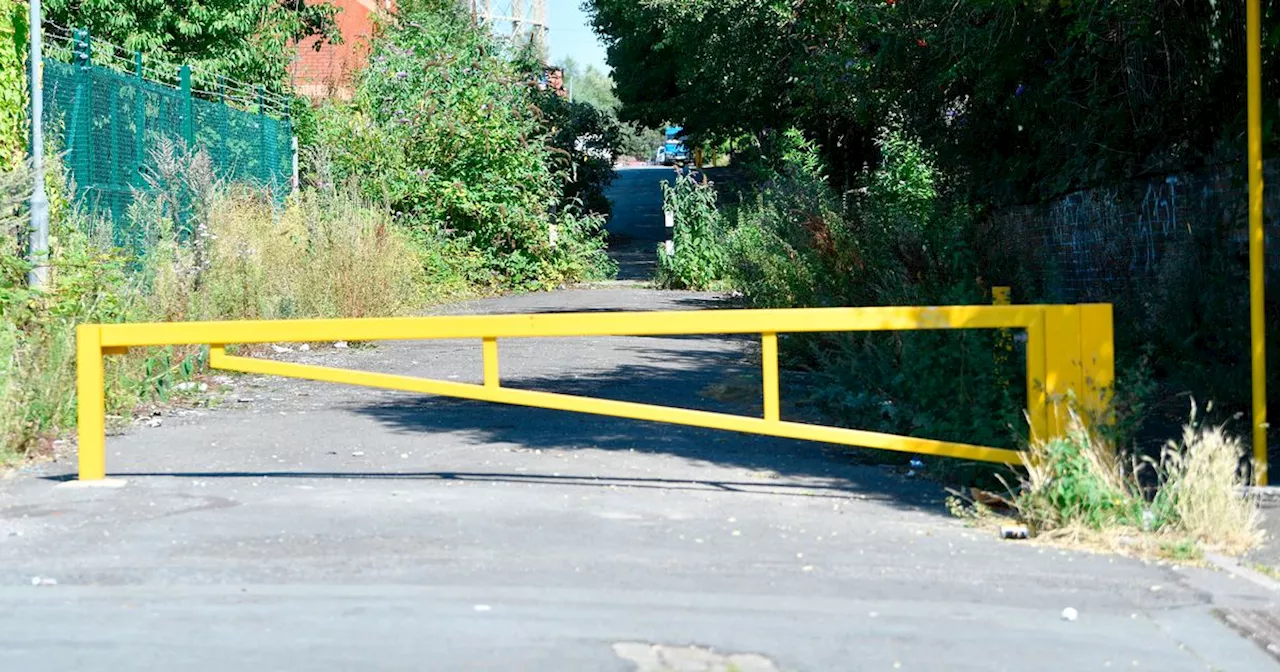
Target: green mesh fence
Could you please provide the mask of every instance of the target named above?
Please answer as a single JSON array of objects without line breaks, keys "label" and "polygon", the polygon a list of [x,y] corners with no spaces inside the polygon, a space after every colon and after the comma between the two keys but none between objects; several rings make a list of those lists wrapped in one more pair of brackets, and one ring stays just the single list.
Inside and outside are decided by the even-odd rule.
[{"label": "green mesh fence", "polygon": [[[154,163],[166,139],[180,148],[207,152],[217,177],[228,182],[254,185],[282,198],[292,186],[292,129],[282,100],[241,84],[217,80],[205,90],[193,89],[190,68],[143,69],[141,56],[135,56],[131,73],[115,48],[92,41],[86,31],[76,30],[61,41],[55,32],[47,38],[50,44],[44,64],[45,137],[51,148],[60,151],[78,203],[94,215],[111,219],[118,244],[140,250],[146,235],[134,228],[128,210],[136,195],[157,186],[177,194],[183,191],[181,185],[164,185]],[[167,72],[176,82],[157,81]]]}]

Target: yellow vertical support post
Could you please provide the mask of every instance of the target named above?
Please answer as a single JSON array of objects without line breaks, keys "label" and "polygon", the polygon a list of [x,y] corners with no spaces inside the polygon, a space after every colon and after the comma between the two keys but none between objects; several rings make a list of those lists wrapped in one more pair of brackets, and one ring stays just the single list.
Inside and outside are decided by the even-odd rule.
[{"label": "yellow vertical support post", "polygon": [[1261,84],[1261,17],[1260,0],[1247,0],[1247,108],[1248,130],[1250,293],[1251,301],[1254,480],[1256,485],[1264,486],[1268,483],[1265,319],[1264,296],[1265,287],[1263,197],[1262,111]]},{"label": "yellow vertical support post", "polygon": [[765,421],[780,421],[780,407],[778,361],[778,342],[776,333],[767,332],[762,334],[762,366],[763,400],[763,413]]},{"label": "yellow vertical support post", "polygon": [[227,357],[226,350],[226,346],[221,344],[211,344],[209,347],[209,355],[208,364],[211,369],[219,369],[224,368],[224,363]]},{"label": "yellow vertical support post", "polygon": [[483,338],[483,357],[484,387],[495,388],[500,387],[498,349],[497,338]]},{"label": "yellow vertical support post", "polygon": [[1047,306],[1045,310],[1045,361],[1046,367],[1044,383],[1048,413],[1047,438],[1064,435],[1070,421],[1071,392],[1079,396],[1084,390],[1080,341],[1080,311],[1078,306]]},{"label": "yellow vertical support post", "polygon": [[[1013,340],[1009,329],[999,329],[997,333],[995,359],[999,371],[1003,369],[1005,364],[1009,359],[1013,350]],[[998,306],[1006,306],[1012,304],[1011,286],[993,286],[992,291],[992,304]],[[1002,379],[1001,386],[1008,387]]]},{"label": "yellow vertical support post", "polygon": [[1080,344],[1083,372],[1083,389],[1079,391],[1081,407],[1089,421],[1104,424],[1111,424],[1116,419],[1112,416],[1110,405],[1114,391],[1115,377],[1115,362],[1113,312],[1111,304],[1089,304],[1079,306],[1080,316]]},{"label": "yellow vertical support post", "polygon": [[82,325],[77,327],[77,408],[79,481],[101,480],[105,478],[105,415],[104,366],[100,325]]},{"label": "yellow vertical support post", "polygon": [[1046,399],[1045,387],[1047,366],[1046,362],[1045,309],[1041,308],[1038,315],[1026,329],[1026,344],[1027,398],[1029,420],[1031,428],[1031,437],[1033,441],[1047,439],[1049,435],[1048,406]]}]

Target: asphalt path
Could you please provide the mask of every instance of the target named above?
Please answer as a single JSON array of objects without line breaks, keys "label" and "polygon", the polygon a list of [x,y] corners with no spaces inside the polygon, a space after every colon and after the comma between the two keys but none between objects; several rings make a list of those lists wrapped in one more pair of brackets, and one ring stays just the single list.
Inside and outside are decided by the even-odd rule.
[{"label": "asphalt path", "polygon": [[[946,515],[941,487],[888,469],[857,464],[842,450],[810,443],[280,379],[247,376],[209,381],[226,387],[216,408],[176,412],[108,439],[108,484],[89,488],[74,482],[74,450],[0,481],[0,670],[729,670],[971,670],[1270,670],[1278,667],[1262,649],[1224,625],[1216,613],[1225,610],[1275,611],[1274,594],[1223,573],[1003,541]],[[510,339],[501,343],[503,385],[730,412],[760,413],[756,342],[736,337]],[[281,359],[459,381],[481,381],[480,343],[440,341],[283,353]],[[450,314],[631,310],[699,310],[725,305],[721,296],[623,286],[495,298],[445,307]],[[615,186],[615,233],[654,243],[653,187],[665,172],[625,171]]]}]

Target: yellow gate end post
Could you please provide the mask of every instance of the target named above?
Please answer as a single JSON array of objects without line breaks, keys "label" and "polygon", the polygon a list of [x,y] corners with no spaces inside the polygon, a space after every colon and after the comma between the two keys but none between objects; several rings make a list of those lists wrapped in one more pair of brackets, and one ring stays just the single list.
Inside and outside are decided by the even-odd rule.
[{"label": "yellow gate end post", "polygon": [[1247,110],[1248,134],[1249,224],[1250,280],[1250,303],[1252,370],[1254,477],[1255,486],[1268,485],[1266,374],[1265,309],[1265,266],[1264,193],[1262,131],[1261,50],[1261,27],[1262,17],[1260,0],[1246,0],[1247,12]]},{"label": "yellow gate end post", "polygon": [[100,325],[82,325],[77,327],[77,417],[78,427],[79,481],[101,480],[105,478],[105,417],[104,366]]}]

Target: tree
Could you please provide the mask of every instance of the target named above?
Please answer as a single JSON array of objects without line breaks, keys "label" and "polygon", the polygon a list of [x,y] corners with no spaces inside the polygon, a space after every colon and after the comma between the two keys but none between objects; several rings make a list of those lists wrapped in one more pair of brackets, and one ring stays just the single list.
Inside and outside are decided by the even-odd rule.
[{"label": "tree", "polygon": [[573,101],[586,104],[598,110],[609,119],[609,127],[616,127],[614,134],[616,142],[613,150],[617,155],[635,158],[650,157],[663,141],[664,136],[661,130],[631,122],[623,122],[618,119],[622,104],[615,92],[615,86],[612,78],[592,65],[582,68],[571,58],[566,58],[560,66],[563,70],[567,89],[572,92]]},{"label": "tree", "polygon": [[[454,0],[402,0],[394,17],[373,42],[369,67],[361,73],[354,102],[323,109],[320,147],[335,182],[358,184],[368,198],[392,208],[401,224],[428,238],[460,241],[482,258],[492,277],[512,286],[535,287],[563,278],[581,278],[607,264],[598,231],[602,218],[584,215],[580,209],[559,208],[573,163],[572,151],[556,147],[556,119],[539,110],[535,82],[542,69],[536,53],[502,46]],[[573,136],[559,138],[574,150]]]},{"label": "tree", "polygon": [[[1153,173],[1165,173],[1235,158],[1242,146],[1244,69],[1242,8],[1238,4],[1195,1],[1094,0],[1060,3],[1037,0],[808,0],[638,0],[590,0],[593,24],[605,41],[622,105],[620,117],[653,125],[677,115],[692,135],[722,136],[795,127],[819,142],[838,186],[878,159],[872,142],[882,127],[897,126],[926,145],[950,179],[962,181],[975,197],[1000,202],[1039,200],[1081,187]],[[1274,64],[1280,45],[1280,28],[1267,38],[1265,61]],[[1265,66],[1265,89],[1280,87],[1280,69]],[[1266,2],[1266,25],[1278,25],[1280,2]]]},{"label": "tree", "polygon": [[591,64],[582,69],[572,58],[567,58],[562,66],[564,72],[566,89],[571,92],[573,101],[585,103],[615,117],[621,105],[614,92],[614,85],[610,77]]},{"label": "tree", "polygon": [[295,43],[310,37],[320,37],[316,45],[342,40],[335,22],[336,7],[327,3],[302,0],[44,0],[45,17],[51,22],[72,28],[88,28],[95,37],[133,51],[179,63],[189,63],[208,73],[225,75],[278,90],[284,89]]},{"label": "tree", "polygon": [[[6,12],[0,12],[0,172],[11,170],[19,166],[24,158],[27,141],[27,79],[23,67],[26,61],[27,35],[27,6],[23,3],[12,3]],[[0,218],[8,213],[0,212]]]}]

